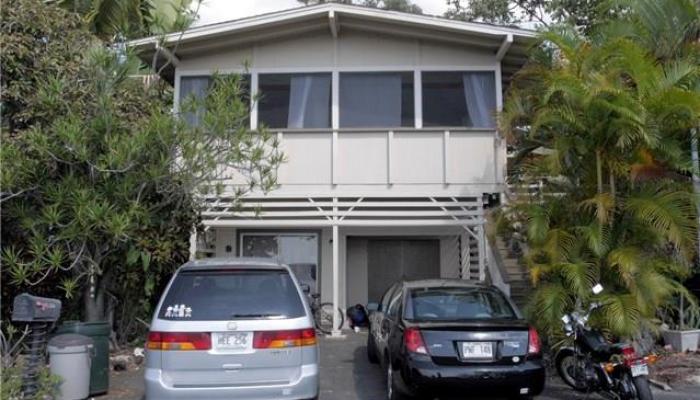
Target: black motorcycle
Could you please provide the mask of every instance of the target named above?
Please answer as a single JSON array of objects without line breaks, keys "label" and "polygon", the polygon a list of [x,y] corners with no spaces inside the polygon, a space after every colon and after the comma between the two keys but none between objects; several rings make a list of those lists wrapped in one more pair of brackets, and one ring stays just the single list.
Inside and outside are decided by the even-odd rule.
[{"label": "black motorcycle", "polygon": [[[601,304],[592,303],[587,311],[582,311],[580,304],[576,311],[566,315],[562,319],[567,336],[573,337],[573,346],[560,348],[555,357],[555,363],[558,373],[566,384],[578,391],[587,393],[596,392],[608,398],[618,400],[654,400],[648,381],[648,365],[656,360],[655,355],[645,356],[638,355],[632,345],[625,343],[609,343],[600,331],[590,328],[588,324],[589,314]],[[601,285],[596,285],[593,289],[594,294],[599,294],[603,289]]]}]

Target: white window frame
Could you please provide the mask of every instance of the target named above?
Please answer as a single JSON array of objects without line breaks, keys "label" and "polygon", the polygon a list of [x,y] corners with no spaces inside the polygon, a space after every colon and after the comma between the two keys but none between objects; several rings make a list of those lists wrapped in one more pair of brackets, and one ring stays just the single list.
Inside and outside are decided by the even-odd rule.
[{"label": "white window frame", "polygon": [[[214,73],[227,74],[232,73],[247,74],[251,75],[251,100],[250,125],[251,129],[258,129],[258,113],[257,104],[254,100],[259,90],[259,74],[287,74],[310,73],[331,73],[331,127],[315,129],[274,129],[276,132],[308,130],[334,131],[346,129],[350,131],[361,130],[357,128],[339,128],[339,74],[346,72],[414,72],[414,127],[402,127],[405,129],[419,130],[424,129],[422,118],[422,72],[493,72],[495,76],[496,102],[497,110],[502,111],[502,97],[501,66],[499,61],[492,66],[440,65],[416,66],[378,66],[340,67],[305,67],[291,68],[287,67],[269,68],[242,68],[182,70],[178,67],[175,72],[174,85],[174,108],[176,112],[179,102],[180,78],[188,76],[214,75]],[[401,127],[377,127],[371,129],[390,130],[401,130]],[[483,128],[473,128],[483,132]],[[472,127],[454,127],[470,129]],[[428,129],[434,130],[434,126]]]}]

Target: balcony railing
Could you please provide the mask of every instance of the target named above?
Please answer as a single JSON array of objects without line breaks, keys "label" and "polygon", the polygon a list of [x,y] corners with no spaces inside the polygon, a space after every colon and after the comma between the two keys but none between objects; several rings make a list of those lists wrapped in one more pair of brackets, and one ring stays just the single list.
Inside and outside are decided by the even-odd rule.
[{"label": "balcony railing", "polygon": [[441,128],[405,129],[354,129],[284,130],[275,131],[287,160],[278,170],[278,181],[282,188],[305,186],[330,186],[365,187],[369,185],[383,186],[432,185],[446,186],[473,185],[481,188],[473,193],[493,191],[503,183],[502,172],[505,166],[505,153],[494,130]]}]

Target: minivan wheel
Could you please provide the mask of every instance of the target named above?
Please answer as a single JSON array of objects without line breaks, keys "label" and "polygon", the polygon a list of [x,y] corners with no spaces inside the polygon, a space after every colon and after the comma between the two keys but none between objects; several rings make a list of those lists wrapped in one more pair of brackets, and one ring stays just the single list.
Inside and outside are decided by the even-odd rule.
[{"label": "minivan wheel", "polygon": [[373,364],[377,364],[379,361],[378,355],[377,355],[375,342],[372,334],[370,330],[368,335],[367,344],[367,354],[369,362]]}]

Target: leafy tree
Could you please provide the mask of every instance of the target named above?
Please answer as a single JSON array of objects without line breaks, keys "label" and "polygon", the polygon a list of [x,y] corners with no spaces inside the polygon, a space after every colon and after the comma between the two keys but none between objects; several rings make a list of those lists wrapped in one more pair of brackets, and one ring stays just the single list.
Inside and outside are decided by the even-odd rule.
[{"label": "leafy tree", "polygon": [[[21,130],[4,130],[0,152],[0,203],[2,207],[2,256],[3,302],[6,306],[14,293],[29,288],[35,293],[65,296],[69,302],[82,298],[85,320],[104,320],[109,297],[114,297],[124,305],[146,307],[149,298],[171,271],[188,256],[189,237],[196,224],[202,190],[218,190],[214,183],[234,177],[244,185],[233,194],[239,196],[250,190],[266,191],[275,186],[275,170],[282,160],[275,137],[263,130],[252,132],[247,127],[248,109],[241,77],[237,75],[215,77],[210,94],[203,100],[190,99],[182,106],[183,112],[201,112],[201,124],[192,127],[171,113],[162,93],[144,87],[140,80],[128,77],[135,65],[100,46],[94,46],[80,58],[71,74],[51,70],[38,78],[31,69],[25,69],[36,97],[30,110],[18,109],[31,116]],[[24,0],[39,20],[58,11],[37,1]],[[6,26],[31,31],[32,20],[6,21]],[[25,44],[33,53],[45,43],[38,38]],[[130,310],[121,309],[128,318]]]},{"label": "leafy tree", "polygon": [[329,2],[333,2],[345,4],[353,4],[367,7],[378,8],[387,10],[405,12],[409,13],[422,14],[422,9],[410,0],[360,0],[356,1],[352,0],[297,0],[307,6],[309,5],[320,4]]},{"label": "leafy tree", "polygon": [[59,0],[54,1],[65,9],[82,16],[90,30],[104,41],[111,41],[119,37],[129,39],[169,32],[184,28],[190,24],[197,11],[191,8],[192,0]]},{"label": "leafy tree", "polygon": [[364,0],[361,5],[369,7],[378,8],[387,10],[404,12],[418,14],[422,14],[422,9],[417,5],[413,3],[409,0]]},{"label": "leafy tree", "polygon": [[548,26],[552,24],[565,23],[583,28],[588,31],[593,26],[612,14],[611,8],[606,6],[610,0],[447,0],[448,9],[444,16],[448,18],[510,25],[534,22],[540,25]]},{"label": "leafy tree", "polygon": [[[96,39],[86,30],[77,16],[56,7],[44,7],[39,0],[15,0],[11,6],[0,7],[0,45],[3,50],[0,65],[2,72],[1,88],[2,126],[3,130],[14,134],[37,122],[42,121],[45,117],[38,104],[37,85],[47,76],[76,76],[81,67],[82,56],[89,48],[97,43]],[[64,98],[77,96],[72,87],[65,87]]]},{"label": "leafy tree", "polygon": [[[525,215],[529,249],[525,257],[536,289],[530,304],[531,310],[537,310],[537,324],[552,336],[560,333],[559,318],[579,300],[590,299],[593,282],[602,281],[607,290],[602,298],[605,305],[593,322],[615,335],[630,336],[637,334],[675,294],[686,290],[679,282],[687,275],[695,253],[696,201],[690,187],[689,130],[700,122],[699,66],[691,54],[673,58],[659,58],[657,48],[648,44],[660,38],[640,40],[645,29],[629,29],[650,20],[645,9],[630,7],[631,12],[621,21],[610,22],[586,37],[572,28],[556,28],[542,34],[543,44],[552,57],[536,60],[516,77],[500,120],[502,127],[526,156],[520,156],[522,177],[526,180],[548,178],[547,188],[551,195],[525,201],[514,208]],[[674,19],[679,36],[667,35],[665,53],[675,53],[669,48],[687,48],[686,40],[695,40],[684,20],[693,20],[692,13],[688,18]],[[666,9],[677,10],[678,3],[693,4],[688,0],[664,0]],[[646,5],[656,9],[656,1],[648,1]]]}]

